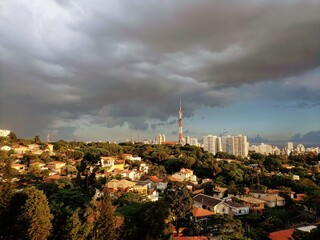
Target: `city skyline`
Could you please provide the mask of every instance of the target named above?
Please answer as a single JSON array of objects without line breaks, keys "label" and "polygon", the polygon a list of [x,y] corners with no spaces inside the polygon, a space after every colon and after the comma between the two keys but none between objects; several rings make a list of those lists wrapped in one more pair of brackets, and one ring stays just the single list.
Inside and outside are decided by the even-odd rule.
[{"label": "city skyline", "polygon": [[134,3],[130,1],[34,1],[30,2],[13,0],[0,3],[0,129],[10,129],[23,138],[38,135],[44,140],[49,132],[52,140],[107,141],[123,142],[139,132],[142,139],[153,139],[159,133],[165,133],[167,140],[178,140],[179,102],[181,98],[183,111],[183,134],[200,139],[209,134],[217,135],[226,134],[234,135],[241,134],[248,136],[250,143],[267,142],[284,146],[288,141],[319,146],[320,142],[320,60],[320,30],[319,1],[202,1],[164,2],[155,1]]}]

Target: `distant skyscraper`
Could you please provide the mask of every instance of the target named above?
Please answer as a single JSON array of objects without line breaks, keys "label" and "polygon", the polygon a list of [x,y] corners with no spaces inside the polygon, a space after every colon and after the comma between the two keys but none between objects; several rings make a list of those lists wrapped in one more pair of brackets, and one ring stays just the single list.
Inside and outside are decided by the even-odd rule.
[{"label": "distant skyscraper", "polygon": [[190,145],[197,146],[199,146],[198,139],[196,138],[191,138],[190,141]]},{"label": "distant skyscraper", "polygon": [[180,144],[184,143],[182,141],[183,136],[182,135],[183,128],[182,130],[182,112],[181,101],[180,99],[180,103],[179,116],[179,139],[178,143]]},{"label": "distant skyscraper", "polygon": [[298,144],[297,147],[296,151],[298,152],[296,153],[301,153],[305,152],[305,148],[304,145],[300,144]]},{"label": "distant skyscraper", "polygon": [[165,135],[163,134],[159,134],[155,139],[155,143],[157,144],[161,144],[166,141]]},{"label": "distant skyscraper", "polygon": [[288,156],[292,153],[290,152],[293,152],[294,148],[293,147],[293,143],[291,142],[289,142],[287,143],[286,152]]},{"label": "distant skyscraper", "polygon": [[191,144],[191,140],[190,136],[186,136],[186,144]]},{"label": "distant skyscraper", "polygon": [[209,135],[207,136],[203,136],[203,149],[213,154],[214,155],[219,151],[221,151],[221,138],[213,135]]},{"label": "distant skyscraper", "polygon": [[236,156],[246,157],[248,156],[249,144],[247,138],[247,136],[240,135],[234,136],[226,135],[228,136],[223,136],[221,140],[222,144],[222,151],[232,154]]}]

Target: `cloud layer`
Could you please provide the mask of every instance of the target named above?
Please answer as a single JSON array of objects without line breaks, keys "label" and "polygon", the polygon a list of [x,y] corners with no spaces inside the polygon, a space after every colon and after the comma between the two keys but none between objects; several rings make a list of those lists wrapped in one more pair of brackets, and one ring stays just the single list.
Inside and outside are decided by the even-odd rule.
[{"label": "cloud layer", "polygon": [[[143,130],[159,124],[172,123],[178,109],[179,99],[183,99],[184,113],[185,117],[191,117],[196,109],[203,107],[224,107],[231,103],[239,86],[267,81],[276,81],[287,79],[287,86],[296,81],[296,77],[319,67],[320,45],[320,21],[318,1],[239,1],[142,1],[138,3],[131,1],[84,1],[13,1],[0,3],[0,110],[6,114],[0,114],[0,124],[28,136],[51,129],[70,126],[75,127],[75,123],[98,124],[110,127],[127,125],[132,128]],[[319,97],[311,97],[305,101],[309,104],[319,103]],[[303,86],[306,95],[313,90]],[[298,93],[302,89],[294,88]]]}]

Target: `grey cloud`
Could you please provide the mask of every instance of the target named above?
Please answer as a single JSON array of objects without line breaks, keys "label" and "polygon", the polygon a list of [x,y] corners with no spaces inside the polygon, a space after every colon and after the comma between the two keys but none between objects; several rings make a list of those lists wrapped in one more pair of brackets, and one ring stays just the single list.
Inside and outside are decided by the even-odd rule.
[{"label": "grey cloud", "polygon": [[310,131],[303,135],[302,135],[299,133],[296,134],[290,139],[296,142],[307,143],[314,142],[318,144],[320,141],[320,131]]},{"label": "grey cloud", "polygon": [[270,141],[262,136],[258,135],[252,138],[249,138],[249,142],[252,143],[267,143]]},{"label": "grey cloud", "polygon": [[[18,1],[11,1],[3,4],[4,11],[0,18],[0,102],[1,111],[0,122],[22,135],[32,136],[56,127],[56,122],[64,123],[66,127],[77,127],[71,122],[86,119],[89,124],[98,124],[110,127],[128,125],[130,128],[144,130],[164,124],[174,124],[179,105],[179,98],[183,100],[184,117],[192,117],[195,111],[202,107],[224,107],[232,101],[236,87],[246,83],[252,83],[293,76],[316,67],[318,63],[315,56],[319,56],[319,17],[316,9],[318,5],[310,1],[281,4],[276,1],[244,3],[240,1],[201,1],[168,2],[156,1],[136,3],[129,1],[57,1],[42,1],[39,6],[26,5]],[[21,28],[21,20],[25,24]]]}]

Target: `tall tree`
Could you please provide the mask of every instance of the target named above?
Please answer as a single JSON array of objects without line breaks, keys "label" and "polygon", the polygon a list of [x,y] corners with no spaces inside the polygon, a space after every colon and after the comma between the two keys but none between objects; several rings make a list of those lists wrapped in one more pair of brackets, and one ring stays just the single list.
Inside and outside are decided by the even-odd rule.
[{"label": "tall tree", "polygon": [[93,239],[98,240],[112,240],[117,239],[118,235],[118,231],[116,231],[116,218],[114,215],[114,208],[111,201],[109,194],[106,190],[101,200],[96,202],[95,204],[96,212],[95,221],[93,231]]},{"label": "tall tree", "polygon": [[193,203],[193,200],[191,196],[191,192],[189,191],[184,183],[180,182],[169,182],[164,192],[164,200],[169,204],[171,213],[174,217],[176,222],[175,222],[177,233],[183,221],[187,219],[187,217],[191,215]]},{"label": "tall tree", "polygon": [[36,240],[45,240],[49,237],[52,226],[51,221],[53,219],[53,215],[51,213],[48,205],[48,201],[43,191],[39,190],[38,191],[35,187],[31,187],[24,190],[22,194],[26,196],[26,200],[21,209],[21,213],[17,220],[17,225],[21,226],[22,233],[25,239]]}]

